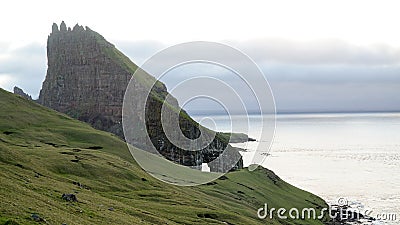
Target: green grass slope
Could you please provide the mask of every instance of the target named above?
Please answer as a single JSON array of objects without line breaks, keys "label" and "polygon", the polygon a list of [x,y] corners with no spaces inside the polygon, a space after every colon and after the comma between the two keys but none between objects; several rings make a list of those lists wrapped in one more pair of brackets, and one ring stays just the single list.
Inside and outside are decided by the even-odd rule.
[{"label": "green grass slope", "polygon": [[[125,143],[111,134],[93,129],[88,125],[46,108],[0,89],[0,224],[33,224],[37,223],[60,224],[222,224],[323,224],[319,220],[287,220],[269,219],[261,220],[257,218],[257,209],[268,203],[270,207],[301,208],[316,208],[325,207],[325,201],[312,194],[298,189],[282,181],[271,172],[262,168],[252,172],[245,169],[233,172],[209,184],[195,187],[180,187],[166,184],[155,179],[142,170],[133,159]],[[79,202],[67,202],[61,198],[63,193],[74,193],[77,197]],[[37,215],[46,221],[34,222],[32,215]]]}]

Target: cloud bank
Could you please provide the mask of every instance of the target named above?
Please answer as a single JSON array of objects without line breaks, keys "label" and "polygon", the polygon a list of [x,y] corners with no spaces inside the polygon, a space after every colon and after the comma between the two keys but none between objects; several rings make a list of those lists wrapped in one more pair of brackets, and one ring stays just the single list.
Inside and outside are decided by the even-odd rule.
[{"label": "cloud bank", "polygon": [[[252,58],[259,66],[270,83],[276,100],[277,110],[282,112],[333,111],[400,111],[400,49],[395,47],[383,44],[377,44],[364,46],[349,43],[340,40],[330,39],[302,42],[276,38],[269,38],[241,42],[225,41],[225,43],[241,50]],[[45,46],[35,43],[20,47],[14,47],[9,43],[0,43],[0,87],[9,90],[15,85],[20,87],[37,99],[46,71],[46,50]],[[156,41],[132,41],[111,41],[123,52],[139,65],[158,51],[168,46]],[[205,71],[198,67],[174,72],[163,78],[169,89],[183,80],[195,76],[203,74],[217,77],[230,84],[236,89],[241,90],[241,83],[231,73],[218,70]],[[189,112],[220,110],[214,104],[208,104],[204,100],[194,104],[187,104]],[[246,106],[251,110],[257,110],[257,105],[250,92],[242,91],[243,96],[248,99]]]},{"label": "cloud bank", "polygon": [[0,43],[0,82],[1,88],[11,91],[14,86],[18,86],[28,93],[34,98],[37,98],[43,81],[45,76],[46,64],[46,47],[38,43],[34,43],[19,47],[14,47],[9,43]]}]

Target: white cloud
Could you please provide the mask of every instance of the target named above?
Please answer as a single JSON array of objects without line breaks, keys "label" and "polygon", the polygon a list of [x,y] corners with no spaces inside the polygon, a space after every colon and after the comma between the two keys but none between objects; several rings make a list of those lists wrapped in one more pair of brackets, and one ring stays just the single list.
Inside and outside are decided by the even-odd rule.
[{"label": "white cloud", "polygon": [[13,79],[11,75],[7,74],[0,74],[0,87],[2,87],[7,90],[11,91],[11,89],[13,86],[14,79]]},{"label": "white cloud", "polygon": [[[400,18],[398,1],[333,1],[329,2],[316,0],[294,1],[271,1],[257,0],[252,2],[223,0],[219,1],[207,0],[195,3],[175,0],[165,1],[125,1],[115,0],[112,4],[73,0],[68,2],[49,0],[40,2],[18,0],[5,2],[2,7],[7,8],[0,15],[0,24],[2,28],[0,39],[0,87],[10,90],[14,85],[18,85],[35,98],[38,94],[46,71],[46,40],[53,22],[59,23],[64,19],[69,27],[77,23],[88,26],[103,35],[139,64],[162,48],[181,42],[199,40],[229,43],[250,55],[261,67],[275,89],[278,105],[295,107],[304,106],[321,96],[331,99],[325,103],[321,100],[321,106],[341,107],[340,102],[347,101],[342,93],[351,94],[351,90],[365,94],[356,96],[358,104],[379,109],[386,109],[400,104],[399,89],[393,88],[393,84],[400,83],[400,33],[395,29]],[[327,86],[325,90],[330,90],[329,95],[324,95],[321,88]],[[306,92],[304,100],[298,97]],[[347,88],[349,83],[354,88]],[[289,88],[295,88],[295,93]]]},{"label": "white cloud", "polygon": [[377,42],[381,42],[400,47],[400,32],[396,32],[397,23],[400,21],[399,2],[395,0],[379,1],[347,1],[343,0],[331,1],[308,0],[300,1],[290,1],[286,0],[278,1],[270,0],[238,1],[222,0],[218,1],[206,0],[198,2],[191,2],[175,0],[165,1],[150,0],[146,1],[130,1],[116,0],[111,3],[98,3],[94,4],[90,1],[73,0],[69,1],[45,0],[39,4],[35,1],[14,0],[5,2],[2,6],[5,10],[0,14],[0,21],[2,29],[0,40],[27,41],[38,41],[45,43],[46,36],[51,30],[51,23],[65,20],[71,27],[77,23],[84,24],[101,33],[112,40],[121,39],[130,41],[145,40],[156,40],[170,44],[186,41],[201,40],[248,40],[267,37],[274,37],[298,40],[312,40],[324,38],[332,38],[341,39],[353,43],[369,44]]},{"label": "white cloud", "polygon": [[394,47],[383,43],[370,45],[358,45],[349,43],[342,40],[332,39],[319,39],[311,41],[296,41],[284,39],[273,38],[265,38],[243,42],[232,42],[232,44],[238,47],[251,56],[254,60],[272,63],[273,62],[295,64],[308,64],[312,65],[327,64],[334,65],[339,64],[371,66],[382,65],[396,65],[400,64],[400,48]]},{"label": "white cloud", "polygon": [[2,77],[1,79],[0,86],[2,88],[11,91],[14,86],[18,86],[28,93],[32,95],[33,98],[37,98],[40,90],[42,81],[44,80],[46,69],[46,49],[43,45],[36,43],[32,43],[23,46],[13,47],[8,47],[0,56],[0,73]]}]

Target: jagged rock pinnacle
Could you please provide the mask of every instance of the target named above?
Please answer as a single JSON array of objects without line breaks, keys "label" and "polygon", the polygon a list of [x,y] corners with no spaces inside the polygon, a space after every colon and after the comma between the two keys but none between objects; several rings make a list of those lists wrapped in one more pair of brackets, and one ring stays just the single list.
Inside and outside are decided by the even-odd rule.
[{"label": "jagged rock pinnacle", "polygon": [[52,33],[54,33],[59,31],[58,26],[56,23],[53,23],[52,28]]},{"label": "jagged rock pinnacle", "polygon": [[67,30],[67,29],[66,25],[64,21],[62,21],[62,23],[60,25],[60,31],[62,32],[66,32]]}]

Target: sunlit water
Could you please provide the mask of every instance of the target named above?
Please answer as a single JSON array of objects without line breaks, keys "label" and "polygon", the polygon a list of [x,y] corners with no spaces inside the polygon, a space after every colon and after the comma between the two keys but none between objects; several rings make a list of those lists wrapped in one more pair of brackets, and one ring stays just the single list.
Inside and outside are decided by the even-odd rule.
[{"label": "sunlit water", "polygon": [[[379,213],[397,213],[397,221],[389,224],[400,224],[400,113],[370,113],[368,114],[286,114],[277,116],[277,120],[275,138],[270,151],[270,156],[263,162],[263,166],[272,170],[284,180],[298,187],[318,195],[330,202],[342,197],[348,199],[349,203],[353,202],[360,204],[374,212],[370,215],[375,216]],[[259,116],[250,116],[250,120],[248,134],[252,137],[258,137],[262,127]],[[225,116],[208,116],[215,120],[216,129],[220,131],[231,131],[230,119]],[[251,163],[254,148],[258,143],[254,142],[246,145],[236,144],[238,146],[247,148],[249,152],[243,153],[245,166]],[[234,131],[239,132],[247,132],[247,116],[233,116],[234,120],[240,124]]]}]

